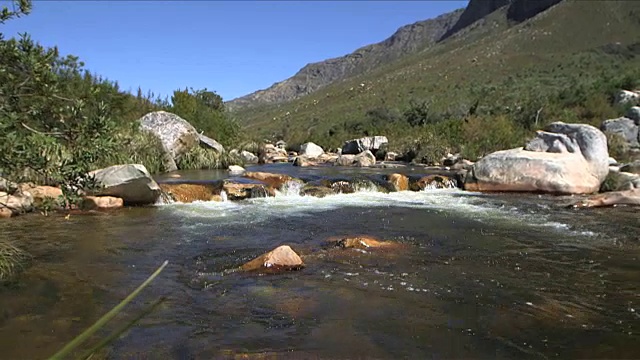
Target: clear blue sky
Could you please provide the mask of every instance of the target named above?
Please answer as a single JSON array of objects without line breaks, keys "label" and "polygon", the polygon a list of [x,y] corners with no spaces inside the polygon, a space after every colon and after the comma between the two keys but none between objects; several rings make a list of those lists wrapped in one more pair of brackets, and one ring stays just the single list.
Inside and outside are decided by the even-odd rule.
[{"label": "clear blue sky", "polygon": [[[61,53],[79,56],[89,70],[118,82],[124,90],[136,90],[138,86],[164,96],[179,88],[189,87],[213,89],[227,101],[265,87],[291,76],[306,64],[344,55],[362,46],[385,39],[401,26],[429,18],[466,6],[467,1],[108,1],[42,1],[35,0],[32,15],[0,25],[0,30],[7,38],[22,32],[29,32],[34,39],[47,46],[57,45]],[[0,5],[9,4],[3,0]]]}]

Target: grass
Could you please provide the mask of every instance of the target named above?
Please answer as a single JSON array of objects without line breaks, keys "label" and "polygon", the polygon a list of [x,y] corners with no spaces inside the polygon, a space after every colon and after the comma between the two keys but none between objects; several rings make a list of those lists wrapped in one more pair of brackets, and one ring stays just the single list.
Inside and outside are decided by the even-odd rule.
[{"label": "grass", "polygon": [[196,146],[179,158],[176,163],[179,169],[183,170],[206,169],[222,169],[227,168],[231,165],[244,165],[243,159],[228,152],[218,153],[217,151]]},{"label": "grass", "polygon": [[[282,138],[290,144],[312,141],[326,148],[339,147],[345,140],[366,135],[383,134],[390,138],[389,151],[401,150],[406,144],[435,139],[440,147],[465,152],[470,156],[480,156],[488,151],[523,143],[533,130],[553,121],[582,122],[598,125],[605,119],[622,115],[620,110],[611,104],[611,97],[617,88],[635,85],[640,81],[640,2],[566,1],[533,19],[511,27],[499,11],[488,17],[484,23],[434,46],[368,73],[330,85],[302,98],[283,104],[240,109],[233,114],[255,137],[275,140]],[[426,104],[428,124],[421,126],[411,126],[407,115],[417,104]]]},{"label": "grass", "polygon": [[28,260],[29,256],[25,251],[17,247],[10,242],[4,240],[0,240],[0,284],[11,280],[24,268],[24,263]]}]

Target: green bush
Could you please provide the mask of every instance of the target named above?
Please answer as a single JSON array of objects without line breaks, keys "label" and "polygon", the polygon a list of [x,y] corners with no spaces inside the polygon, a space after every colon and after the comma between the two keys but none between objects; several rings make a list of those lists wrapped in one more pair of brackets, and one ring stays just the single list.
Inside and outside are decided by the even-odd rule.
[{"label": "green bush", "polygon": [[220,169],[227,168],[231,165],[244,165],[243,161],[239,156],[235,156],[229,152],[219,153],[212,149],[206,149],[199,146],[196,146],[179,158],[176,163],[179,169],[184,170],[207,169]]}]

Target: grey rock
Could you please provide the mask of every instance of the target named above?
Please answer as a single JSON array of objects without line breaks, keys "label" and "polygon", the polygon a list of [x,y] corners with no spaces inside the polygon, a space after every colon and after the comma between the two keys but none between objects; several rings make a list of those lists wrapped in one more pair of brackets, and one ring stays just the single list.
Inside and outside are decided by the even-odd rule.
[{"label": "grey rock", "polygon": [[203,147],[212,149],[218,152],[219,153],[224,153],[225,151],[224,147],[218,142],[217,141],[202,134],[199,134],[198,137],[199,137],[199,141],[200,143]]},{"label": "grey rock", "polygon": [[633,120],[636,125],[640,125],[640,106],[633,106],[626,112],[625,117],[630,119]]},{"label": "grey rock", "polygon": [[601,126],[601,130],[605,132],[605,133],[616,134],[624,138],[627,143],[632,147],[636,147],[640,146],[638,141],[639,129],[638,125],[636,125],[634,121],[628,118],[622,117],[621,118],[605,120]]},{"label": "grey rock", "polygon": [[122,198],[126,205],[141,205],[154,204],[158,199],[161,193],[161,189],[148,172],[144,165],[138,164],[128,164],[124,165],[117,165],[93,171],[88,174],[94,176],[97,182],[102,188],[92,192],[91,195],[104,196],[112,196]]},{"label": "grey rock", "polygon": [[372,152],[368,150],[366,150],[357,155],[347,154],[343,154],[339,156],[336,160],[335,165],[342,166],[367,167],[372,166],[376,164],[376,159]]},{"label": "grey rock", "polygon": [[246,163],[251,164],[257,164],[259,160],[258,156],[248,151],[244,150],[239,154]]},{"label": "grey rock", "polygon": [[310,142],[303,144],[300,146],[300,150],[299,155],[301,156],[305,156],[311,158],[315,158],[320,156],[324,154],[324,150],[319,146],[314,143]]},{"label": "grey rock", "polygon": [[625,90],[621,90],[616,93],[614,102],[619,105],[633,104],[637,104],[640,100],[640,94],[637,93],[632,91]]},{"label": "grey rock", "polygon": [[388,144],[388,140],[386,136],[372,136],[370,137],[364,137],[362,138],[349,140],[345,142],[342,148],[341,154],[351,154],[356,155],[368,150],[374,153],[384,145]]},{"label": "grey rock", "polygon": [[595,127],[584,124],[566,124],[559,121],[551,124],[526,146],[529,150],[521,148],[500,151],[487,155],[474,164],[465,180],[465,189],[473,191],[528,191],[573,194],[596,192],[609,173],[609,160],[606,136]]},{"label": "grey rock", "polygon": [[631,163],[627,164],[626,164],[620,168],[620,171],[629,173],[640,174],[640,160],[637,160]]},{"label": "grey rock", "polygon": [[145,115],[139,121],[142,129],[149,131],[159,138],[165,151],[164,166],[166,171],[173,171],[178,170],[175,162],[181,156],[199,144],[200,140],[199,135],[196,130],[189,122],[174,114],[163,111],[157,111]]}]

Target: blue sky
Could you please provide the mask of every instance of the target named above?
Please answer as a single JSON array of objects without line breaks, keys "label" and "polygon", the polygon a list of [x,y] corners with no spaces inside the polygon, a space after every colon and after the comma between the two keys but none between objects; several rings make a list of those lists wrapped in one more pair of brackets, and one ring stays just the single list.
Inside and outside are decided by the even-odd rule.
[{"label": "blue sky", "polygon": [[[7,38],[27,31],[34,39],[47,46],[57,45],[62,53],[79,56],[89,70],[118,82],[124,90],[136,90],[138,86],[164,96],[179,88],[189,87],[213,89],[227,101],[265,87],[291,76],[306,64],[347,54],[362,46],[385,39],[401,26],[466,6],[467,1],[108,1],[53,1],[35,0],[32,15],[2,24],[0,30]],[[7,5],[8,1],[0,1],[0,5]]]}]

